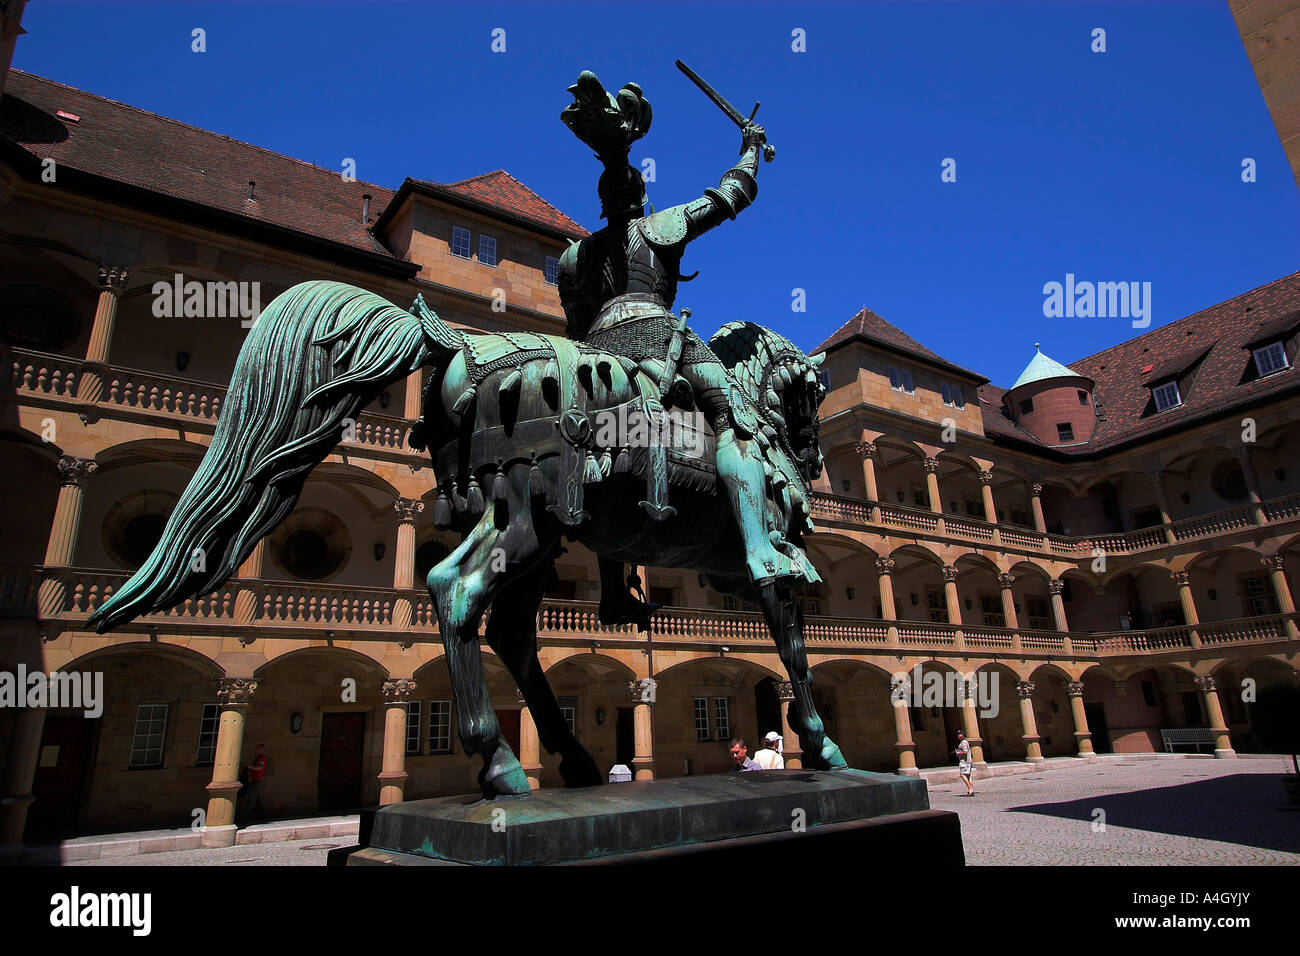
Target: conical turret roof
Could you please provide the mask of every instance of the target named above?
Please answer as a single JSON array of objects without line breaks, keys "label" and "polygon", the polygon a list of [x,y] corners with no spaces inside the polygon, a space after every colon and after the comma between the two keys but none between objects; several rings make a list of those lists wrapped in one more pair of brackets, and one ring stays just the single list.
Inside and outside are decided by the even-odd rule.
[{"label": "conical turret roof", "polygon": [[1036,353],[1024,370],[1012,386],[1012,390],[1026,384],[1049,379],[1064,377],[1087,378],[1077,372],[1042,353],[1039,343],[1035,343]]}]

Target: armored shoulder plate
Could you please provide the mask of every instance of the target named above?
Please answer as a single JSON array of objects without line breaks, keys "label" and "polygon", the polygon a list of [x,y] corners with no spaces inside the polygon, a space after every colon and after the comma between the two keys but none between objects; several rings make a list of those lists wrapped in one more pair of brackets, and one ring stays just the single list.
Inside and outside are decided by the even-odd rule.
[{"label": "armored shoulder plate", "polygon": [[678,245],[687,238],[687,225],[686,210],[684,206],[675,206],[636,221],[636,226],[648,243],[654,246],[664,247]]},{"label": "armored shoulder plate", "polygon": [[573,288],[578,286],[580,241],[571,241],[559,258],[557,269],[557,285]]}]

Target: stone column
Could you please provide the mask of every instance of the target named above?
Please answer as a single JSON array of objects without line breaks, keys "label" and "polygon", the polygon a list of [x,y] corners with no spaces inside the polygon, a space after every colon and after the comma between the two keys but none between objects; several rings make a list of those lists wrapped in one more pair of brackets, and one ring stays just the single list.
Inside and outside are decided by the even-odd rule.
[{"label": "stone column", "polygon": [[411,626],[413,609],[410,596],[401,592],[414,588],[415,548],[415,524],[417,517],[424,509],[424,502],[417,499],[399,498],[393,503],[398,518],[393,587],[400,593],[395,597],[393,623],[394,630],[406,630]]},{"label": "stone column", "polygon": [[1242,446],[1234,449],[1233,454],[1239,463],[1247,486],[1255,522],[1259,525],[1267,524],[1267,518],[1262,505],[1262,496],[1257,474],[1253,462],[1253,449],[1248,446]]},{"label": "stone column", "polygon": [[1003,573],[998,575],[998,581],[1006,625],[1012,632],[1012,649],[1017,651],[1021,649],[1021,638],[1019,632],[1018,616],[1015,605],[1014,593],[1012,589],[1014,577],[1011,573]]},{"label": "stone column", "polygon": [[1186,624],[1189,628],[1191,647],[1196,648],[1201,646],[1199,631],[1199,619],[1191,590],[1189,572],[1185,570],[1170,571],[1171,577],[1177,588]]},{"label": "stone column", "polygon": [[1032,697],[1035,687],[1035,681],[1019,681],[1016,685],[1016,692],[1018,697],[1023,731],[1022,738],[1025,742],[1028,762],[1036,763],[1044,760],[1041,749],[1041,739],[1037,730]]},{"label": "stone column", "polygon": [[655,766],[653,734],[652,707],[656,700],[657,682],[650,677],[629,681],[627,685],[634,707],[634,749],[633,768],[635,780],[653,780],[655,776]]},{"label": "stone column", "polygon": [[1043,486],[1040,482],[1035,482],[1030,485],[1031,495],[1031,506],[1035,528],[1039,533],[1046,533],[1046,524],[1041,501],[1041,495]]},{"label": "stone column", "polygon": [[[895,560],[888,558],[879,557],[874,561],[878,572],[878,586],[881,603],[881,614],[884,621],[893,622],[897,620],[892,579],[892,573],[895,567]],[[888,641],[895,646],[898,642],[898,627],[891,622],[887,627]]]},{"label": "stone column", "polygon": [[1171,526],[1173,520],[1164,483],[1164,473],[1160,470],[1155,470],[1145,473],[1155,492],[1158,506],[1161,515],[1162,529],[1166,543],[1171,544],[1176,543],[1176,537]]},{"label": "stone column", "polygon": [[958,649],[965,648],[962,610],[957,585],[958,570],[953,566],[944,566],[941,571],[944,580],[945,600],[949,623],[957,627],[953,645]]},{"label": "stone column", "polygon": [[[1285,615],[1295,615],[1295,605],[1286,575],[1284,557],[1279,554],[1261,556],[1261,562],[1269,572],[1279,612]],[[1292,639],[1300,637],[1294,617],[1289,617],[1283,622],[1287,636]]]},{"label": "stone column", "polygon": [[870,442],[860,442],[855,445],[855,449],[862,458],[862,464],[865,496],[871,503],[872,522],[880,523],[880,511],[875,459],[876,445]]},{"label": "stone column", "polygon": [[541,788],[540,777],[543,768],[540,759],[540,743],[538,730],[522,692],[516,688],[516,699],[521,704],[520,721],[520,747],[519,760],[527,778],[531,790],[537,790]]},{"label": "stone column", "polygon": [[931,512],[938,515],[937,531],[941,534],[946,532],[946,526],[943,514],[943,502],[938,482],[937,473],[939,465],[937,459],[932,457],[926,457],[923,462],[923,466],[926,476],[927,488]]},{"label": "stone column", "polygon": [[1075,728],[1076,743],[1079,757],[1090,760],[1095,758],[1083,700],[1084,685],[1083,681],[1072,681],[1067,684],[1067,693],[1069,697],[1071,712]]},{"label": "stone column", "polygon": [[236,594],[234,613],[235,623],[242,625],[251,624],[257,617],[259,589],[251,583],[260,579],[262,575],[266,543],[266,539],[262,538],[256,545],[235,573],[240,582]]},{"label": "stone column", "polygon": [[18,846],[22,844],[28,810],[34,800],[33,789],[47,709],[25,707],[18,710],[14,718],[4,766],[3,780],[0,784],[0,848],[14,848],[10,850],[0,849],[0,861],[19,854]]},{"label": "stone column", "polygon": [[1057,630],[1063,632],[1063,649],[1066,654],[1072,653],[1072,642],[1068,635],[1069,627],[1064,604],[1063,594],[1065,582],[1059,579],[1053,579],[1048,584],[1055,625]]},{"label": "stone column", "polygon": [[1215,757],[1221,759],[1230,759],[1238,756],[1232,746],[1229,730],[1225,721],[1216,687],[1215,679],[1211,676],[1196,676],[1194,681],[1202,697],[1211,730],[1215,737]]},{"label": "stone column", "polygon": [[992,485],[993,477],[990,471],[982,470],[977,473],[981,488],[982,500],[985,513],[985,520],[993,525],[992,538],[993,543],[1000,543],[1001,538],[998,526],[997,513],[991,485]]},{"label": "stone column", "polygon": [[966,739],[970,743],[972,763],[978,768],[983,769],[987,768],[982,746],[982,738],[979,733],[976,694],[977,684],[972,673],[969,679],[962,679],[961,686],[963,695],[962,706],[963,727]]},{"label": "stone column", "polygon": [[424,373],[422,369],[410,375],[405,382],[406,390],[404,400],[404,408],[403,417],[409,421],[414,421],[422,415],[422,397]]},{"label": "stone column", "polygon": [[38,592],[38,614],[40,618],[57,617],[65,608],[67,581],[58,569],[72,566],[75,554],[87,480],[97,471],[97,463],[90,459],[63,456],[57,462],[61,485],[43,565],[49,569],[43,575]]},{"label": "stone column", "polygon": [[902,676],[891,678],[891,701],[894,717],[899,764],[898,774],[909,776],[919,776],[915,753],[915,748],[909,706],[912,690],[911,680]]},{"label": "stone column", "polygon": [[99,266],[99,297],[83,368],[78,384],[78,400],[90,404],[98,402],[104,394],[104,382],[109,372],[108,361],[119,300],[128,278],[128,271],[124,268],[112,266]]},{"label": "stone column", "polygon": [[780,681],[775,686],[778,698],[783,742],[783,756],[786,769],[802,769],[802,754],[801,743],[789,721],[789,708],[793,705],[794,697],[792,681]]},{"label": "stone column", "polygon": [[241,766],[246,712],[258,682],[250,678],[228,678],[219,679],[217,695],[221,708],[212,780],[206,787],[209,798],[201,840],[202,847],[234,846],[236,836],[235,813],[237,796],[240,789],[239,774]]},{"label": "stone column", "polygon": [[404,798],[404,786],[408,775],[405,770],[406,727],[409,701],[417,688],[415,680],[402,678],[384,680],[382,687],[385,711],[382,766],[378,779],[380,784],[379,804],[383,806],[402,802]]}]

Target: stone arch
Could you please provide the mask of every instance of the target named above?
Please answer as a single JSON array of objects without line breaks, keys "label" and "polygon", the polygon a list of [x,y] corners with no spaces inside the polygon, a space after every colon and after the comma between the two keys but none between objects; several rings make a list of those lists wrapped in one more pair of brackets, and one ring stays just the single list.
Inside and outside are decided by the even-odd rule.
[{"label": "stone arch", "polygon": [[828,733],[840,748],[851,767],[881,772],[892,772],[898,769],[895,721],[890,696],[890,673],[875,662],[840,658],[819,661],[812,669],[815,693],[820,693],[819,709],[829,705],[829,721],[826,712],[822,714]]}]

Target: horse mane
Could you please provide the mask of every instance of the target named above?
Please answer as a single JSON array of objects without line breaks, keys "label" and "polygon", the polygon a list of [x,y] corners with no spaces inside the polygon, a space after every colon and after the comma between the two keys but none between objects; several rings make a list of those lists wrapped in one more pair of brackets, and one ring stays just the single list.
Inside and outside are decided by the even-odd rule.
[{"label": "horse mane", "polygon": [[734,321],[725,325],[710,338],[708,345],[760,408],[768,406],[765,397],[770,384],[770,377],[778,362],[785,357],[807,360],[807,356],[787,338],[772,330],[752,322]]}]

